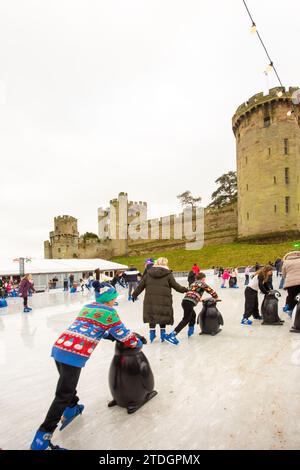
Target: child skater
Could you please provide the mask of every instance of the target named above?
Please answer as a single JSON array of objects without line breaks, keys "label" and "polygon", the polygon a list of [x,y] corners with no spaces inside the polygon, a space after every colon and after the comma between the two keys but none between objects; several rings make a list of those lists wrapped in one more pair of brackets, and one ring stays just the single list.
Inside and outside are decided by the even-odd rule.
[{"label": "child skater", "polygon": [[257,271],[252,278],[249,283],[245,290],[245,308],[243,317],[241,321],[241,324],[251,325],[253,321],[249,318],[252,314],[255,319],[259,320],[263,319],[262,318],[259,313],[258,293],[259,289],[263,294],[267,294],[270,290],[269,278],[273,271],[272,266],[266,265]]},{"label": "child skater", "polygon": [[230,273],[228,269],[225,269],[223,272],[221,278],[222,276],[222,281],[221,288],[226,288],[226,281],[230,279]]},{"label": "child skater", "polygon": [[81,371],[87,361],[101,339],[112,337],[131,348],[142,348],[142,341],[133,333],[125,327],[113,306],[118,293],[112,286],[105,284],[101,286],[101,293],[95,301],[84,306],[75,320],[60,336],[55,343],[51,354],[55,361],[59,377],[54,399],[44,421],[40,426],[35,435],[31,445],[31,450],[61,450],[60,446],[54,446],[51,442],[52,436],[60,420],[62,424],[60,430],[67,426],[71,421],[83,412],[84,406],[80,404],[76,389]]},{"label": "child skater", "polygon": [[165,340],[175,345],[179,344],[179,340],[177,338],[178,333],[185,327],[189,324],[188,333],[188,338],[194,334],[194,327],[196,320],[196,314],[193,308],[201,301],[204,291],[211,295],[214,299],[218,300],[218,295],[211,287],[206,284],[206,275],[201,272],[196,275],[196,279],[194,283],[190,285],[189,289],[182,301],[182,306],[184,313],[183,317],[179,324],[176,327],[173,332],[165,336]]}]

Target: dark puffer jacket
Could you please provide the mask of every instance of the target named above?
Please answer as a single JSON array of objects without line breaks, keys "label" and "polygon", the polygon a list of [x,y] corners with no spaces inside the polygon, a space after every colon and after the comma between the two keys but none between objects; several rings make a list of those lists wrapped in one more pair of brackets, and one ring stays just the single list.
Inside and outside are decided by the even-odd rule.
[{"label": "dark puffer jacket", "polygon": [[173,325],[174,321],[172,301],[172,294],[171,290],[172,288],[181,293],[186,293],[188,289],[178,284],[170,270],[162,267],[153,267],[148,270],[138,286],[133,293],[132,297],[135,298],[145,289],[145,293],[143,309],[143,319],[144,323],[148,323]]}]

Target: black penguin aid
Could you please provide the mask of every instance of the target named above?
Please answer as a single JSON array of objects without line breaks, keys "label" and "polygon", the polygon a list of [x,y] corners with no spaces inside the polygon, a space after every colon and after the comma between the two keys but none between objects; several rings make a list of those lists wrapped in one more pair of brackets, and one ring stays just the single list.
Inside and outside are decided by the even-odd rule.
[{"label": "black penguin aid", "polygon": [[[117,405],[121,407],[127,408],[127,412],[130,414],[135,412],[147,402],[158,394],[154,389],[154,377],[148,360],[140,348],[129,348],[117,341],[115,347],[115,354],[112,360],[109,371],[109,385],[113,400],[109,402],[108,406],[112,407]],[[135,333],[138,338],[146,345],[147,341],[145,338]]]},{"label": "black penguin aid", "polygon": [[217,307],[216,303],[222,301],[218,299],[209,298],[202,301],[203,307],[201,311],[198,316],[197,323],[199,323],[201,330],[200,334],[209,334],[213,336],[217,335],[221,330],[219,325],[224,325],[224,321],[222,316],[220,312]]},{"label": "black penguin aid", "polygon": [[294,324],[290,330],[290,332],[295,333],[300,333],[300,294],[298,294],[295,298],[297,304],[295,307],[296,311],[295,313]]},{"label": "black penguin aid", "polygon": [[270,290],[265,296],[261,308],[261,314],[263,318],[262,325],[282,325],[284,322],[284,320],[281,320],[278,314],[278,303],[281,296],[280,292],[274,290]]}]

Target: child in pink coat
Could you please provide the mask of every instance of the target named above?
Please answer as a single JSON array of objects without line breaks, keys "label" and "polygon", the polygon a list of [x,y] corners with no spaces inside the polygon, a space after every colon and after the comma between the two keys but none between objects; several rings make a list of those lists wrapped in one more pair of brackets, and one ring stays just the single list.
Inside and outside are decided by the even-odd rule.
[{"label": "child in pink coat", "polygon": [[228,269],[225,269],[222,275],[222,281],[221,288],[226,288],[225,284],[226,282],[230,277],[230,273]]}]

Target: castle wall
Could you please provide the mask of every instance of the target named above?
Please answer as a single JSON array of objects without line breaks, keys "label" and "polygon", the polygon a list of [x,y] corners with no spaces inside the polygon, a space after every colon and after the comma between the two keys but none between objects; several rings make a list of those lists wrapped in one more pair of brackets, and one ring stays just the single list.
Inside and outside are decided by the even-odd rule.
[{"label": "castle wall", "polygon": [[[277,93],[281,88],[271,89],[269,95],[258,94],[251,98],[249,102],[239,107],[233,119],[233,129],[236,137],[238,188],[238,239],[247,239],[285,234],[299,230],[300,200],[299,170],[300,162],[300,132],[294,116],[288,117],[287,113],[291,108],[290,102],[283,97],[278,97]],[[290,89],[288,94],[290,98],[294,89]],[[290,205],[287,213],[286,204]]]},{"label": "castle wall", "polygon": [[[140,232],[144,234],[143,238],[132,239],[133,233],[129,233],[129,238],[123,240],[119,238],[112,240],[108,238],[100,239],[92,238],[86,240],[77,233],[77,220],[66,216],[55,218],[55,230],[50,233],[50,241],[44,243],[45,258],[72,258],[76,257],[84,259],[93,258],[100,258],[109,259],[115,256],[122,256],[152,253],[156,251],[183,248],[189,240],[184,237],[182,225],[183,215],[179,214],[146,221],[140,225],[136,223],[132,228],[138,238]],[[224,209],[215,212],[205,210],[204,223],[204,244],[227,243],[234,241],[237,236],[237,209],[235,204]],[[110,210],[112,211],[112,205],[118,211],[118,200],[112,200]],[[116,226],[111,229],[118,233],[120,218],[117,218]],[[130,222],[137,221],[136,214],[128,217]],[[145,210],[145,203],[136,203],[141,210]],[[196,222],[194,217],[193,222],[193,231],[196,227]]]}]

